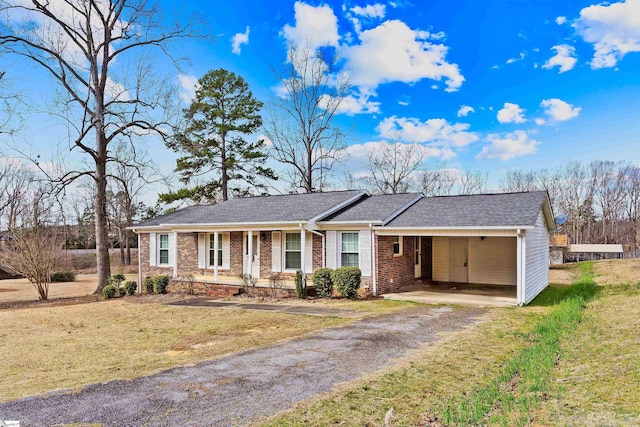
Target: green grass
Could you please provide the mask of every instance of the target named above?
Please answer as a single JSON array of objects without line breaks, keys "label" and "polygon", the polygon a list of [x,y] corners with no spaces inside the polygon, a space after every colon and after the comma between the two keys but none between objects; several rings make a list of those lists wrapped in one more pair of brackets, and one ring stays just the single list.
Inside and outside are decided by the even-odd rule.
[{"label": "green grass", "polygon": [[493,381],[454,401],[445,403],[434,411],[437,418],[442,420],[445,425],[528,425],[532,420],[532,412],[538,405],[542,396],[549,388],[554,369],[560,353],[560,345],[562,337],[573,332],[581,320],[586,303],[597,294],[598,289],[593,279],[593,264],[586,263],[581,266],[583,276],[573,285],[558,289],[551,289],[539,298],[538,305],[546,306],[553,305],[552,311],[539,322],[529,336],[530,344],[521,349],[506,365],[502,371]]}]

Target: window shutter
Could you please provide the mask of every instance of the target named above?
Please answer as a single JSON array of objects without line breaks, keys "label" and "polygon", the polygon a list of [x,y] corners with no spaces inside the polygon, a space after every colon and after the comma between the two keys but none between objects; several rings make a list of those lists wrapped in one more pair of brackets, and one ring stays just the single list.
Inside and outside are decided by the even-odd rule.
[{"label": "window shutter", "polygon": [[281,272],[282,268],[282,250],[281,239],[282,233],[279,231],[272,231],[272,272]]},{"label": "window shutter", "polygon": [[219,238],[222,238],[222,249],[223,253],[222,260],[222,269],[230,269],[230,233],[226,233],[220,233]]},{"label": "window shutter", "polygon": [[176,255],[177,233],[175,232],[171,232],[173,233],[168,233],[168,247],[169,245],[168,254],[168,264],[171,266],[175,267],[176,265]]},{"label": "window shutter", "polygon": [[364,229],[359,231],[359,267],[363,276],[367,277],[371,277],[371,231],[368,229]]},{"label": "window shutter", "polygon": [[207,254],[206,237],[207,235],[204,233],[198,233],[198,269],[202,269],[206,268],[206,252]]},{"label": "window shutter", "polygon": [[156,266],[157,264],[157,250],[156,233],[149,233],[149,262],[150,266]]},{"label": "window shutter", "polygon": [[334,230],[328,230],[326,233],[326,267],[334,269],[337,267],[337,232]]},{"label": "window shutter", "polygon": [[311,274],[313,269],[312,265],[313,255],[312,251],[313,249],[313,234],[307,230],[305,238],[305,258],[304,262],[305,268],[304,273]]}]

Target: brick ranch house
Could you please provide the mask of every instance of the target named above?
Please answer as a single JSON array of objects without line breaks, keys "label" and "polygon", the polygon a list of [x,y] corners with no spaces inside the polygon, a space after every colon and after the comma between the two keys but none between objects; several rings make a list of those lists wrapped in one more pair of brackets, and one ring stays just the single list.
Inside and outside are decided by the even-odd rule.
[{"label": "brick ranch house", "polygon": [[394,292],[406,287],[441,282],[447,283],[504,286],[513,288],[514,304],[527,304],[548,285],[548,237],[555,224],[546,192],[531,192],[458,196],[427,197],[417,194],[371,195],[363,190],[232,199],[219,204],[191,206],[139,223],[132,227],[139,237],[139,279],[162,273],[171,276],[176,284],[190,274],[197,290],[210,291],[219,286],[240,285],[244,274],[256,279],[256,289],[266,289],[274,275],[284,279],[286,287],[292,288],[296,270],[301,270],[308,278],[319,267],[355,266],[361,268],[363,292],[374,295]]}]

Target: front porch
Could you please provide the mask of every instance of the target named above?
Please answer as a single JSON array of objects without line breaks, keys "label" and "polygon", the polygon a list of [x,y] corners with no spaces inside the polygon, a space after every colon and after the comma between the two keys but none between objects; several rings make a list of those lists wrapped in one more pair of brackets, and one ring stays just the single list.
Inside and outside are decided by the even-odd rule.
[{"label": "front porch", "polygon": [[382,295],[385,299],[411,301],[428,304],[451,304],[471,306],[505,307],[517,305],[516,286],[469,284],[436,282],[428,284],[417,284],[402,288],[395,292]]}]

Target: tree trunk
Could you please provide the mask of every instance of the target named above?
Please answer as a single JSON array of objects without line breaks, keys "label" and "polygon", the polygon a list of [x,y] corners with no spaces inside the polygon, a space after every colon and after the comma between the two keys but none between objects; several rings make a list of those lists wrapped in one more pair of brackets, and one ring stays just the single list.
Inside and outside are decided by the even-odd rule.
[{"label": "tree trunk", "polygon": [[96,165],[96,181],[95,210],[96,249],[98,280],[98,284],[95,293],[100,294],[104,286],[106,286],[110,273],[110,267],[107,224],[106,202],[106,189],[107,185],[106,172],[106,166],[104,161],[98,161]]},{"label": "tree trunk", "polygon": [[226,147],[225,140],[226,136],[224,133],[221,137],[221,183],[222,197],[222,201],[228,201],[228,179],[227,168],[226,159],[227,161],[226,152]]},{"label": "tree trunk", "polygon": [[119,226],[118,229],[118,236],[120,253],[120,257],[121,265],[125,265],[125,259],[124,240],[123,231],[121,226]]}]

